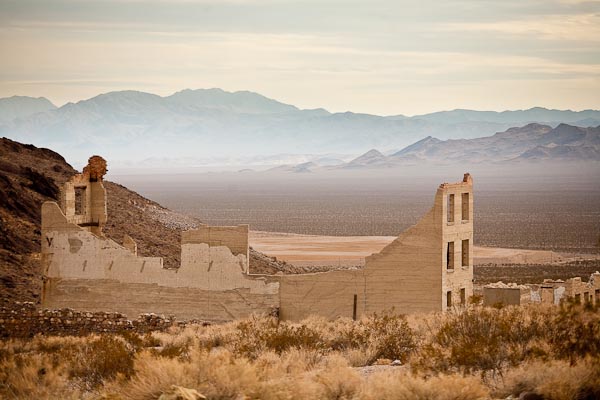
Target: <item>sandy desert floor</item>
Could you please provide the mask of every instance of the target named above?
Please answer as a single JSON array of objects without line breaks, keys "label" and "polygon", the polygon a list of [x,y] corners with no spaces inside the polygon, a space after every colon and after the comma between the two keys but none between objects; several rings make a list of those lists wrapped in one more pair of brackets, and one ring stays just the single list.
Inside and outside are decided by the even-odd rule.
[{"label": "sandy desert floor", "polygon": [[[250,236],[250,244],[254,249],[276,258],[299,266],[328,265],[336,266],[363,265],[366,256],[378,252],[395,239],[395,237],[387,236],[319,236],[257,231],[251,231]],[[487,247],[474,246],[474,264],[541,264],[567,262],[583,259],[599,259],[600,255],[594,255],[567,253],[558,253],[553,251]]]}]

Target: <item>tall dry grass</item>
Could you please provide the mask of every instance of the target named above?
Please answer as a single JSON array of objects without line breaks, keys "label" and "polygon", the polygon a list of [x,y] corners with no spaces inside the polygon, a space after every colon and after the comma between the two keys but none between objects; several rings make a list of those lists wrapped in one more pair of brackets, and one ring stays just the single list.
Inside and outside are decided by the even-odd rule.
[{"label": "tall dry grass", "polygon": [[[597,308],[566,304],[562,307],[509,307],[501,309],[474,307],[454,312],[404,317],[386,313],[353,321],[345,318],[333,321],[312,317],[298,323],[281,322],[269,317],[254,316],[244,320],[213,326],[192,326],[167,332],[142,335],[129,332],[113,335],[92,335],[85,337],[37,337],[31,340],[11,340],[0,342],[0,398],[15,399],[87,398],[122,399],[157,399],[174,385],[194,389],[211,399],[441,399],[482,399],[515,395],[525,391],[537,393],[549,399],[596,398],[600,395],[600,314]],[[382,363],[380,359],[401,360],[404,367],[380,367],[369,375],[366,366]]]}]

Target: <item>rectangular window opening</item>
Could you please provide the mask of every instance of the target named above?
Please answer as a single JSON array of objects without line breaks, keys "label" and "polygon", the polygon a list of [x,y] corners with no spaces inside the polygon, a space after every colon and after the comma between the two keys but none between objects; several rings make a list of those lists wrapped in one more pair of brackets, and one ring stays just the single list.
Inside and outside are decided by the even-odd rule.
[{"label": "rectangular window opening", "polygon": [[447,247],[447,269],[454,269],[454,242],[448,242]]},{"label": "rectangular window opening", "polygon": [[590,299],[589,292],[584,292],[584,303],[586,303],[590,302]]},{"label": "rectangular window opening", "polygon": [[446,295],[447,299],[447,308],[451,308],[452,306],[452,291],[447,291]]},{"label": "rectangular window opening", "polygon": [[466,290],[465,288],[461,288],[460,293],[460,297],[461,305],[466,305]]},{"label": "rectangular window opening", "polygon": [[466,240],[462,240],[462,266],[465,267],[465,266],[469,266],[469,241],[468,239]]},{"label": "rectangular window opening", "polygon": [[575,302],[579,304],[581,303],[581,296],[580,294],[576,294],[575,297]]},{"label": "rectangular window opening", "polygon": [[448,194],[447,199],[447,221],[450,222],[454,222],[454,194]]},{"label": "rectangular window opening", "polygon": [[595,289],[595,304],[599,304],[600,306],[600,289]]},{"label": "rectangular window opening", "polygon": [[75,215],[84,215],[85,213],[86,195],[86,187],[76,187],[74,188],[75,194]]},{"label": "rectangular window opening", "polygon": [[462,214],[461,218],[464,222],[469,220],[469,212],[470,214],[469,205],[469,193],[462,193],[461,205],[462,211],[461,215]]}]

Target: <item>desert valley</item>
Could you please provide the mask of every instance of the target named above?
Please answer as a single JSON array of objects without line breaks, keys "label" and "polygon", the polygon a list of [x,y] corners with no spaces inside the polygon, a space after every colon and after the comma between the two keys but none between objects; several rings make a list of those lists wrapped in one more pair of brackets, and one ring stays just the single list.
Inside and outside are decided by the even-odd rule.
[{"label": "desert valley", "polygon": [[600,2],[594,0],[412,1],[265,0],[1,0],[0,11],[0,399],[167,400],[600,400],[600,31]]}]

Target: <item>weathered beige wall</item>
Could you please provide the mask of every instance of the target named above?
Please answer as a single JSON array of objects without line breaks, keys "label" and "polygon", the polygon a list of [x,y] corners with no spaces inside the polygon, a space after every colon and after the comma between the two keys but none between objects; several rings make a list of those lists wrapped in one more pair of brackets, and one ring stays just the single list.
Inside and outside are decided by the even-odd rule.
[{"label": "weathered beige wall", "polygon": [[[88,175],[79,174],[74,176],[71,180],[65,183],[62,192],[62,206],[65,215],[68,221],[75,224],[88,225],[83,227],[84,229],[92,232],[97,235],[101,235],[102,229],[107,220],[106,197],[106,191],[101,181],[91,182]],[[84,213],[77,215],[75,203],[75,188],[85,188]]]},{"label": "weathered beige wall", "polygon": [[484,305],[489,306],[493,306],[497,304],[508,305],[521,305],[521,289],[517,287],[518,288],[506,288],[484,287],[483,291],[484,295]]},{"label": "weathered beige wall", "polygon": [[201,225],[193,230],[182,232],[182,244],[208,244],[212,247],[224,246],[229,248],[231,252],[235,255],[241,254],[248,257],[248,252],[249,244],[248,240],[249,232],[249,225],[239,225],[235,227],[223,226],[215,226]]},{"label": "weathered beige wall", "polygon": [[[161,258],[136,256],[132,251],[107,238],[97,236],[68,221],[56,203],[48,202],[42,206],[42,249],[46,266],[45,275],[50,280],[44,290],[43,305],[49,307],[81,305],[83,309],[124,311],[129,308],[141,312],[169,313],[181,317],[207,318],[204,306],[208,304],[211,296],[203,295],[201,291],[210,291],[214,296],[229,299],[219,309],[224,310],[232,307],[231,302],[237,299],[239,312],[270,312],[271,308],[279,306],[278,292],[279,282],[267,282],[265,277],[244,274],[248,264],[247,251],[234,255],[227,246],[212,246],[194,239],[182,245],[182,263],[179,269],[164,269]],[[145,287],[138,294],[139,300],[130,304],[133,287]],[[181,307],[170,307],[174,303],[158,300],[164,295],[181,302]],[[243,226],[228,229],[236,236],[248,228]],[[224,311],[217,319],[229,319],[229,314]],[[227,228],[220,229],[220,235],[224,236]],[[189,237],[196,238],[201,237],[190,232]],[[192,298],[186,301],[181,300],[191,294]],[[217,315],[211,310],[210,315]]]},{"label": "weathered beige wall", "polygon": [[[442,266],[442,305],[442,309],[447,308],[447,292],[452,291],[452,306],[461,306],[461,289],[465,289],[465,303],[473,294],[473,202],[472,179],[467,174],[462,182],[458,183],[441,185],[436,196],[436,207],[442,207]],[[446,256],[448,242],[454,242],[454,268],[448,270]],[[447,217],[448,196],[454,193],[454,222],[448,222]],[[468,262],[466,266],[462,265],[462,240],[469,240]],[[469,198],[468,211],[468,219],[463,219],[462,211],[463,207],[463,196],[466,192]]]},{"label": "weathered beige wall", "polygon": [[[55,202],[44,203],[42,210],[42,249],[47,280],[44,286],[43,304],[48,307],[71,307],[93,310],[112,310],[130,314],[149,312],[172,314],[180,318],[197,318],[215,320],[226,320],[246,316],[252,312],[268,312],[279,306],[281,319],[297,320],[315,314],[329,318],[357,316],[394,309],[398,313],[446,310],[446,293],[451,290],[454,305],[460,305],[461,289],[466,299],[472,295],[473,196],[471,175],[466,174],[461,183],[439,185],[432,209],[414,226],[408,229],[379,253],[366,257],[364,269],[311,274],[268,277],[248,274],[249,268],[248,226],[226,227],[204,226],[182,233],[181,268],[164,270],[161,258],[137,257],[135,241],[126,236],[123,247],[101,235],[101,228],[106,220],[106,194],[100,178],[90,178],[95,169],[87,166],[88,172],[75,177],[66,185],[64,203],[66,216]],[[81,216],[74,215],[75,205],[74,190],[76,186],[86,187],[86,214]],[[455,269],[446,269],[446,246],[449,241],[455,242]],[[454,194],[455,219],[448,223],[446,208],[449,194]],[[461,240],[469,240],[468,265],[462,265]],[[468,217],[461,219],[464,193],[468,194]],[[98,227],[87,227],[88,222],[98,222]]]},{"label": "weathered beige wall", "polygon": [[354,303],[354,295],[357,295],[357,315],[359,316],[364,313],[366,299],[364,269],[354,271],[334,271],[322,273],[295,275],[281,276],[277,277],[280,283],[280,318],[284,320],[299,320],[312,315],[318,315],[333,319],[337,317],[353,317]]},{"label": "weathered beige wall", "polygon": [[[313,313],[332,318],[340,316],[352,317],[354,298],[357,294],[357,316],[367,313],[380,312],[392,309],[399,313],[408,313],[444,310],[446,306],[446,290],[452,290],[456,299],[460,299],[460,290],[465,289],[465,298],[472,296],[473,290],[472,250],[466,267],[461,266],[460,243],[455,254],[456,268],[452,271],[446,271],[446,241],[468,239],[472,249],[473,229],[473,205],[472,181],[467,174],[464,181],[456,184],[441,184],[436,194],[433,208],[414,226],[402,233],[399,237],[380,252],[367,257],[364,269],[353,271],[340,271],[293,276],[278,276],[281,285],[280,298],[281,307],[280,314],[283,319],[298,320]],[[457,193],[454,204],[458,218],[454,223],[446,223],[446,204],[448,193]],[[461,193],[469,193],[469,220],[461,221]]]},{"label": "weathered beige wall", "polygon": [[44,285],[43,307],[53,309],[69,307],[77,310],[96,311],[112,311],[124,313],[130,318],[134,318],[143,313],[151,312],[167,316],[173,315],[179,319],[197,319],[215,322],[228,321],[246,317],[254,313],[270,313],[277,308],[279,301],[278,293],[253,293],[248,289],[219,290],[215,291],[184,287],[166,287],[158,284],[140,283],[125,283],[114,280],[49,278]]}]

